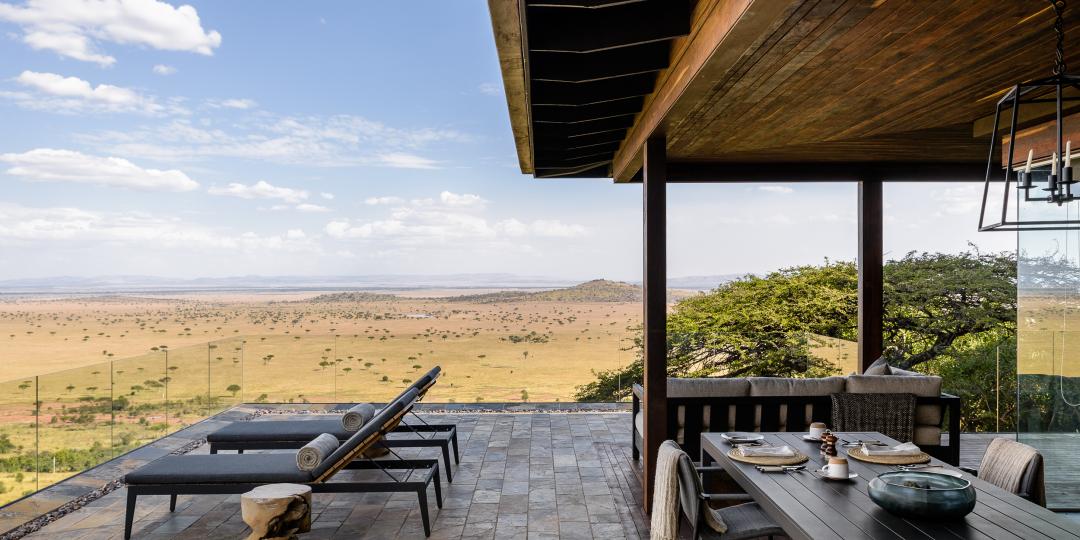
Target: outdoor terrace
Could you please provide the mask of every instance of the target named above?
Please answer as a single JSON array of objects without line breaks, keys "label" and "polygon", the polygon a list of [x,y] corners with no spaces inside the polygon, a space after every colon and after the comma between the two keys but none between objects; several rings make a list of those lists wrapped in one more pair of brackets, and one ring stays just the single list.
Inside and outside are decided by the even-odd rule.
[{"label": "outdoor terrace", "polygon": [[[443,509],[432,508],[432,539],[471,538],[648,538],[648,518],[642,513],[639,465],[630,458],[630,415],[624,404],[594,405],[486,405],[424,406],[420,414],[427,421],[457,423],[461,442],[461,464],[454,466],[454,482],[446,486]],[[62,482],[7,507],[0,523],[7,530],[88,493],[151,460],[196,445],[190,452],[207,453],[202,437],[228,422],[247,418],[265,406],[241,405]],[[414,496],[374,494],[315,494],[312,531],[304,538],[423,538]],[[139,502],[134,529],[134,538],[243,538],[248,531],[240,516],[238,495],[181,496],[175,513],[170,513],[166,496],[149,496]],[[125,490],[122,486],[61,516],[27,538],[107,539],[122,538]],[[961,464],[975,467],[993,434],[963,434]],[[405,450],[404,456],[436,457],[438,448]],[[383,474],[371,471],[344,471],[349,475]],[[261,419],[281,419],[281,414],[259,416]]]}]

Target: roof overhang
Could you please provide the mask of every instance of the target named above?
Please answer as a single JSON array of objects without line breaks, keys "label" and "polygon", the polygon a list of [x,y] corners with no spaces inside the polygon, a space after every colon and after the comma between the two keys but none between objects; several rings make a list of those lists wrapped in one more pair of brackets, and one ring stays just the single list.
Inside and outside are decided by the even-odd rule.
[{"label": "roof overhang", "polygon": [[[694,164],[695,170],[722,170],[705,164],[738,164],[737,171],[759,164],[843,163],[844,170],[855,170],[861,161],[888,164],[942,163],[942,170],[985,171],[990,116],[998,94],[1007,87],[1048,73],[1053,55],[1052,16],[1043,0],[934,0],[839,0],[831,2],[784,0],[489,0],[521,170],[537,177],[609,177],[623,183],[640,179],[642,149],[647,138],[660,133],[666,136],[668,162]],[[1080,33],[1067,31],[1066,51],[1080,51]],[[1067,11],[1066,28],[1076,27],[1077,10]]]}]

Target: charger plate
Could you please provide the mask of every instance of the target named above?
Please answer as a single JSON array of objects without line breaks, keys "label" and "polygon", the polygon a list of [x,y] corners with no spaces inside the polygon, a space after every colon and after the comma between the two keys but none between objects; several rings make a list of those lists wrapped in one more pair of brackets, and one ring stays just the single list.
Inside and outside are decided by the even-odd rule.
[{"label": "charger plate", "polygon": [[775,456],[744,456],[739,453],[737,448],[733,448],[726,454],[730,459],[741,462],[757,465],[784,466],[785,465],[797,465],[807,462],[809,458],[796,450],[794,456],[787,457]]},{"label": "charger plate", "polygon": [[846,450],[848,456],[859,461],[870,463],[888,465],[906,465],[926,463],[930,461],[930,456],[923,452],[913,455],[867,455],[860,446]]}]

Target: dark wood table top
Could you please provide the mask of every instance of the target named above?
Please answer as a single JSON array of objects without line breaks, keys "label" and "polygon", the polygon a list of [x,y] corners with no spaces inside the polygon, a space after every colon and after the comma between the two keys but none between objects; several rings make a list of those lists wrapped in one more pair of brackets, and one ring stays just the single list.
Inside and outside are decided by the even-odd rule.
[{"label": "dark wood table top", "polygon": [[[822,480],[816,472],[824,463],[817,443],[802,440],[803,433],[762,433],[771,445],[788,445],[810,457],[806,471],[789,473],[761,473],[752,465],[732,460],[726,455],[730,448],[717,433],[702,433],[702,459],[720,464],[794,540],[922,538],[999,540],[1008,539],[1080,539],[1080,525],[964,472],[963,477],[971,481],[977,491],[976,508],[963,519],[950,522],[906,519],[889,513],[872,502],[867,491],[867,482],[879,474],[897,470],[892,466],[871,464],[848,458],[850,471],[860,475],[852,482],[838,482]],[[837,433],[839,437],[846,440],[875,439],[892,444],[900,444],[879,433]],[[934,458],[931,464],[956,469]],[[840,448],[840,455],[846,455],[846,449]]]}]

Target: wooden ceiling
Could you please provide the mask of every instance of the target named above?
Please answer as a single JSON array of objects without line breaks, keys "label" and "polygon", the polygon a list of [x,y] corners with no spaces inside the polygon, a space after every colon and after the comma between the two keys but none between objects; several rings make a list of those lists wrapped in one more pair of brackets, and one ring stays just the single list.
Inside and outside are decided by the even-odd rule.
[{"label": "wooden ceiling", "polygon": [[[612,4],[604,1],[526,1],[526,13],[516,13],[520,40],[514,54],[512,40],[498,39],[510,22],[505,6],[517,1],[490,0],[514,128],[523,171],[550,177],[578,162],[589,167],[571,174],[632,181],[640,170],[642,145],[651,134],[666,133],[669,162],[719,163],[893,162],[968,162],[984,166],[987,155],[985,128],[977,137],[974,123],[992,114],[999,92],[1017,82],[1049,74],[1053,52],[1052,13],[1046,0],[699,0],[687,6],[684,2],[661,2],[674,16],[655,14],[655,39],[627,48],[603,48],[620,39],[641,39],[642,26],[623,18],[621,32],[606,26],[604,9],[539,7],[554,4]],[[1066,50],[1080,51],[1080,6],[1067,10]],[[679,16],[689,13],[687,37],[677,37]],[[592,46],[598,50],[585,56],[564,51],[575,46]],[[516,55],[525,68],[514,74],[506,60]],[[565,32],[569,27],[590,36],[576,40]],[[588,142],[595,151],[586,152],[574,142]],[[572,10],[591,13],[585,17],[567,15]],[[1080,69],[1080,55],[1068,59]],[[651,4],[632,0],[619,5]]]}]

